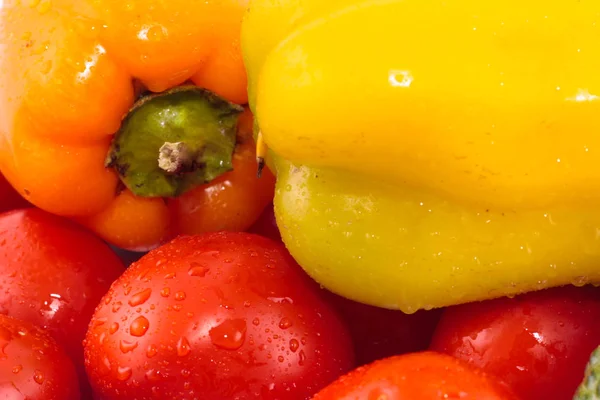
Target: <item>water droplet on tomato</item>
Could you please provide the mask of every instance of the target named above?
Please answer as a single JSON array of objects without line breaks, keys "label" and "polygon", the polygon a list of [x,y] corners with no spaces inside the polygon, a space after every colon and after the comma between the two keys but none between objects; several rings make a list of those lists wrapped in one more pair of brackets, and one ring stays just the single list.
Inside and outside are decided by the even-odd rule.
[{"label": "water droplet on tomato", "polygon": [[241,347],[245,340],[245,336],[247,327],[245,319],[228,319],[214,327],[208,332],[212,343],[218,347],[231,350],[235,350]]},{"label": "water droplet on tomato", "polygon": [[105,375],[109,373],[111,369],[111,365],[110,361],[107,356],[105,356],[102,361],[102,365],[104,368],[101,373]]},{"label": "water droplet on tomato", "polygon": [[176,275],[176,273],[174,272],[169,273],[165,274],[164,279],[173,279]]},{"label": "water droplet on tomato", "polygon": [[181,371],[181,375],[185,378],[189,377],[191,374],[191,372],[190,371],[186,369],[182,369]]},{"label": "water droplet on tomato", "polygon": [[12,370],[12,371],[14,374],[18,374],[23,368],[23,366],[19,364],[19,365],[14,366]]},{"label": "water droplet on tomato", "polygon": [[113,312],[115,313],[119,311],[122,305],[123,304],[119,301],[118,301],[113,304],[112,311]]},{"label": "water droplet on tomato", "polygon": [[132,369],[129,367],[124,367],[118,366],[116,375],[117,379],[121,381],[125,381],[129,379],[132,375]]},{"label": "water droplet on tomato", "polygon": [[148,319],[143,316],[139,316],[131,323],[130,328],[130,335],[139,337],[144,335],[148,329],[149,327],[149,323]]},{"label": "water droplet on tomato", "polygon": [[299,343],[297,339],[291,339],[289,342],[289,347],[292,352],[296,352],[297,351],[299,347]]},{"label": "water droplet on tomato", "polygon": [[303,366],[306,360],[306,356],[303,350],[300,350],[299,355],[298,365]]},{"label": "water droplet on tomato", "polygon": [[109,329],[109,333],[112,334],[116,333],[119,328],[119,324],[117,322],[114,322],[110,325]]},{"label": "water droplet on tomato", "polygon": [[180,301],[184,300],[186,297],[186,293],[182,291],[178,291],[175,295],[175,300]]},{"label": "water droplet on tomato", "polygon": [[158,352],[157,347],[153,345],[149,345],[146,352],[147,357],[150,358],[154,357]]},{"label": "water droplet on tomato", "polygon": [[129,305],[133,307],[138,306],[145,303],[150,297],[153,291],[149,288],[147,288],[133,295],[128,302]]},{"label": "water droplet on tomato", "polygon": [[112,301],[112,297],[109,295],[105,297],[104,301],[105,305],[107,305]]},{"label": "water droplet on tomato", "polygon": [[182,305],[178,304],[176,304],[172,306],[172,309],[175,311],[180,311],[182,309]]},{"label": "water droplet on tomato", "polygon": [[191,350],[190,345],[186,337],[180,337],[177,343],[176,347],[177,355],[181,357],[183,357],[189,354]]},{"label": "water droplet on tomato", "polygon": [[170,289],[167,287],[166,287],[162,289],[161,288],[160,295],[163,297],[168,297],[170,294]]},{"label": "water droplet on tomato", "polygon": [[210,268],[195,262],[192,262],[188,271],[189,276],[201,277],[205,277],[208,272],[209,272]]},{"label": "water droplet on tomato", "polygon": [[127,285],[125,286],[124,287],[124,295],[128,295],[131,292],[132,288],[131,286]]},{"label": "water droplet on tomato", "polygon": [[279,323],[279,328],[283,329],[284,330],[290,328],[293,324],[291,320],[289,318],[285,317],[281,319]]},{"label": "water droplet on tomato", "polygon": [[260,322],[259,318],[254,318],[252,322],[253,324],[253,325],[257,326],[261,323]]},{"label": "water droplet on tomato", "polygon": [[147,268],[147,269],[143,271],[143,272],[138,275],[137,280],[143,280],[147,275],[150,271],[150,268]]},{"label": "water droplet on tomato", "polygon": [[120,349],[122,352],[123,353],[127,353],[132,351],[139,346],[137,342],[134,342],[125,340],[121,340],[120,343]]},{"label": "water droplet on tomato", "polygon": [[107,318],[106,317],[102,317],[94,320],[92,325],[94,326],[92,327],[97,327],[102,325],[107,322]]},{"label": "water droplet on tomato", "polygon": [[161,373],[159,370],[153,369],[151,369],[147,371],[145,375],[148,380],[151,381],[157,381],[161,379]]},{"label": "water droplet on tomato", "polygon": [[106,338],[106,332],[102,332],[99,336],[98,338],[98,342],[101,346],[103,345]]},{"label": "water droplet on tomato", "polygon": [[43,373],[41,371],[37,370],[35,370],[34,373],[33,378],[35,382],[39,384],[43,384],[45,378]]},{"label": "water droplet on tomato", "polygon": [[283,361],[284,363],[284,357],[280,355],[279,357],[278,355],[278,361],[282,363]]}]

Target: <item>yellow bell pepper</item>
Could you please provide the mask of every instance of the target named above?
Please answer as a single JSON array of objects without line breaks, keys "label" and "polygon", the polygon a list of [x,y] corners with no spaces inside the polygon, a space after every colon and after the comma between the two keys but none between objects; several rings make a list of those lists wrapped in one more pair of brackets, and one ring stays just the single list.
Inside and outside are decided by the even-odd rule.
[{"label": "yellow bell pepper", "polygon": [[249,79],[250,104],[277,175],[276,216],[284,240],[293,256],[312,277],[330,290],[357,301],[407,312],[520,293],[570,283],[579,285],[600,280],[600,1],[496,0],[252,0],[244,22],[242,42]]}]

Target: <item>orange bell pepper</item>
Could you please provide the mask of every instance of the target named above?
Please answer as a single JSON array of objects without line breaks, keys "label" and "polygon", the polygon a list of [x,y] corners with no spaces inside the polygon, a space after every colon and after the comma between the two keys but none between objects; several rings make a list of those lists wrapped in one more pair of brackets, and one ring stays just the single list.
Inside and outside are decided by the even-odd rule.
[{"label": "orange bell pepper", "polygon": [[[209,180],[195,180],[196,186],[166,197],[157,195],[140,196],[119,170],[105,162],[116,133],[120,131],[140,93],[160,93],[189,82],[217,95],[229,104],[230,110],[241,110],[233,105],[247,103],[246,78],[239,45],[240,25],[248,0],[168,1],[122,0],[3,0],[0,11],[0,41],[4,46],[0,55],[0,170],[17,190],[34,205],[53,213],[74,218],[89,227],[109,242],[123,248],[138,250],[151,248],[179,233],[196,233],[215,230],[244,230],[251,226],[272,198],[274,179],[271,174],[259,180],[255,177],[256,165],[251,134],[253,120],[247,110],[234,125],[237,132],[231,170],[221,171]],[[142,147],[148,142],[142,131],[136,139]]]}]

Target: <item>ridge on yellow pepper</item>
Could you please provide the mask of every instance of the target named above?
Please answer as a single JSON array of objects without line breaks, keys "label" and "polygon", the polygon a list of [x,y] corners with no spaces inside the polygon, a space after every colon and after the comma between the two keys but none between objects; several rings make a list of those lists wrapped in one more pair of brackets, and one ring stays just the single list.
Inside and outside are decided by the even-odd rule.
[{"label": "ridge on yellow pepper", "polygon": [[361,302],[408,312],[509,295],[570,283],[579,285],[600,281],[600,157],[600,2],[582,2],[443,0],[335,0],[252,0],[242,28],[242,42],[249,83],[249,100],[277,176],[276,216],[285,242],[294,257],[313,278],[332,291]]}]

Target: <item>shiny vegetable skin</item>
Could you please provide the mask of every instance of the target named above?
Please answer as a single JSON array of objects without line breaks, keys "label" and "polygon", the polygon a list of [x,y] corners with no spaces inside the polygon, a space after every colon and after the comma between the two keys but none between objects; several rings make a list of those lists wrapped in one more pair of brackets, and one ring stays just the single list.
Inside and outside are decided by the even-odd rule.
[{"label": "shiny vegetable skin", "polygon": [[[0,42],[4,44],[0,59],[0,170],[19,192],[35,205],[54,214],[85,219],[88,226],[115,245],[136,250],[148,249],[172,237],[171,219],[198,221],[193,211],[204,207],[208,216],[222,204],[211,204],[211,197],[204,194],[205,188],[187,198],[192,204],[179,207],[165,204],[163,198],[140,198],[120,189],[117,173],[104,165],[111,140],[139,94],[139,87],[160,93],[188,81],[238,105],[247,103],[246,76],[239,48],[240,23],[248,2],[243,0],[182,1],[112,0],[98,2],[90,0],[44,0],[33,3],[5,0],[0,7]],[[256,179],[254,156],[248,156],[237,162],[239,171],[216,183],[214,189],[229,200],[239,198],[241,190],[247,204],[252,204],[250,221],[235,221],[223,228],[235,230],[249,228],[268,202],[263,202],[248,189]],[[201,223],[183,231],[193,233],[206,227]],[[234,189],[222,184],[229,181]]]},{"label": "shiny vegetable skin", "polygon": [[346,322],[350,331],[353,341],[358,365],[364,365],[383,358],[409,353],[426,350],[429,346],[436,327],[443,310],[438,309],[427,311],[421,310],[413,314],[406,314],[398,310],[390,310],[355,302],[325,291],[326,299],[335,307]]},{"label": "shiny vegetable skin", "polygon": [[522,400],[553,399],[571,399],[582,379],[589,356],[600,342],[600,288],[590,287],[561,287],[527,294],[511,299],[500,299],[452,307],[445,310],[432,341],[431,349],[449,354],[504,380]]},{"label": "shiny vegetable skin", "polygon": [[73,222],[35,208],[23,209],[0,214],[0,314],[15,317],[44,328],[65,350],[79,370],[83,390],[87,386],[83,363],[83,348],[82,344],[89,321],[98,302],[124,270],[123,264],[113,251],[102,241]]},{"label": "shiny vegetable skin", "polygon": [[152,251],[133,264],[113,285],[96,310],[86,337],[85,351],[86,369],[94,388],[104,400],[147,399],[268,399],[305,400],[354,366],[353,349],[347,329],[335,312],[321,297],[319,287],[305,275],[281,244],[260,236],[243,233],[216,233],[196,236],[184,236]]},{"label": "shiny vegetable skin", "polygon": [[600,1],[571,2],[538,0],[381,0],[252,0],[243,26],[242,40],[249,81],[249,100],[278,178],[274,205],[283,240],[298,263],[323,286],[336,293],[364,303],[408,312],[516,294],[582,281],[600,282],[600,247],[596,236],[600,225],[600,159],[592,155],[600,149],[600,100],[600,63],[597,26]]},{"label": "shiny vegetable skin", "polygon": [[8,400],[79,400],[80,396],[77,376],[74,365],[61,347],[45,332],[40,328],[24,321],[0,314],[0,347],[2,355],[0,359],[0,398]]},{"label": "shiny vegetable skin", "polygon": [[0,174],[0,212],[6,211],[19,208],[29,207],[30,205],[23,197],[19,195],[5,178]]},{"label": "shiny vegetable skin", "polygon": [[477,369],[447,355],[433,352],[420,352],[382,359],[366,366],[361,367],[340,378],[312,398],[312,400],[356,400],[360,399],[387,400],[434,400],[453,399],[518,400],[501,382]]}]

